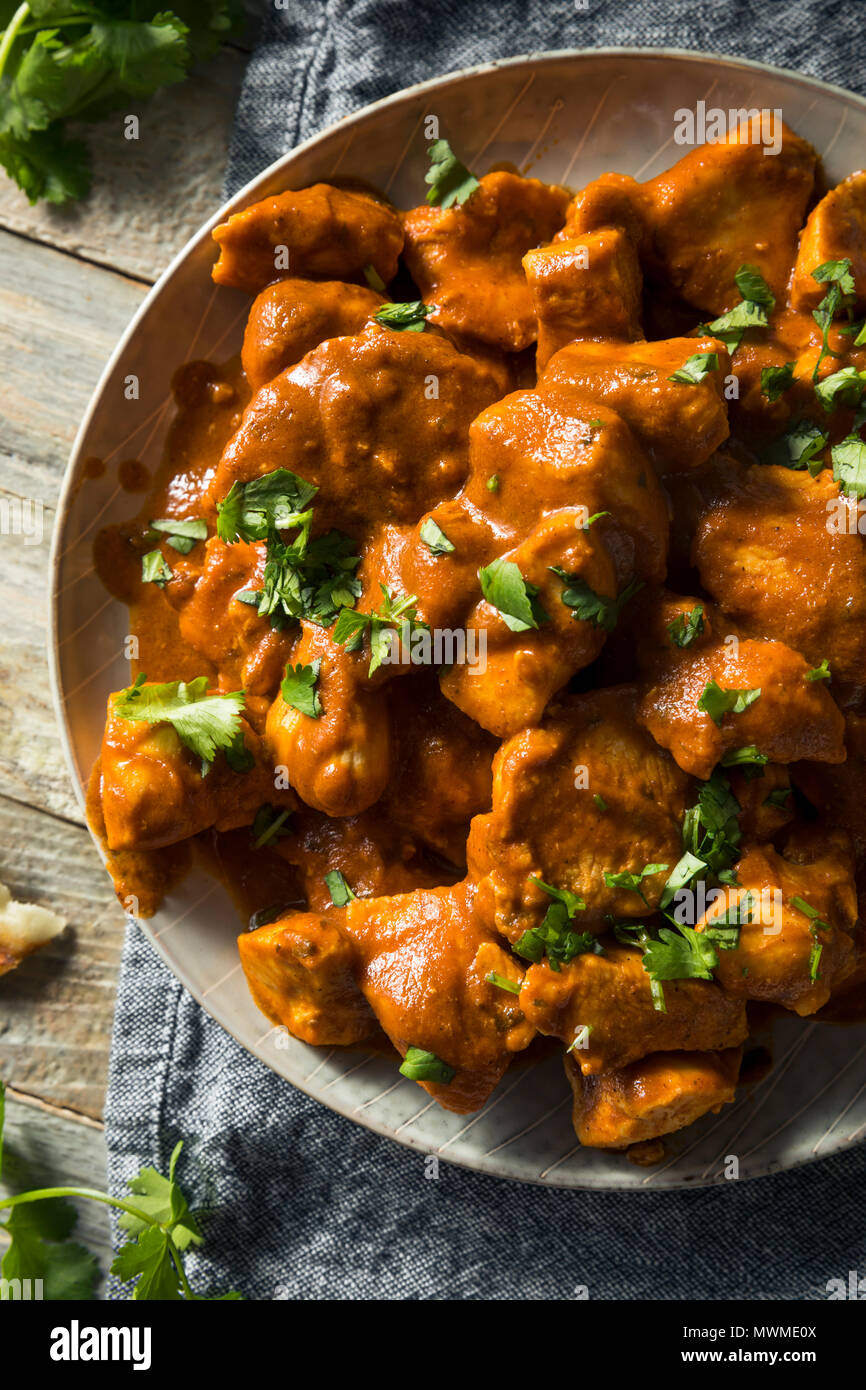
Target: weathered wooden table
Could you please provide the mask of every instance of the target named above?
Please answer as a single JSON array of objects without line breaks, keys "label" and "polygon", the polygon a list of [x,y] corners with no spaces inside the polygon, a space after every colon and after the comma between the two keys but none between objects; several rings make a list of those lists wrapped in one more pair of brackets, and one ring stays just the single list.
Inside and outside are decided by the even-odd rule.
[{"label": "weathered wooden table", "polygon": [[[0,174],[0,497],[40,500],[44,509],[44,540],[37,546],[18,536],[0,535],[0,876],[15,898],[51,906],[69,923],[65,934],[0,981],[0,1075],[7,1084],[7,1139],[35,1180],[105,1184],[102,1114],[124,919],[84,824],[63,755],[52,709],[46,660],[50,534],[59,487],[75,432],[106,359],[149,287],[186,240],[220,203],[231,121],[253,34],[224,49],[185,84],[165,90],[139,109],[140,139],[124,140],[122,115],[88,133],[94,164],[94,190],[87,202],[67,208],[34,207]],[[106,1208],[85,1202],[75,1236],[98,1254],[103,1270],[111,1259]]]}]

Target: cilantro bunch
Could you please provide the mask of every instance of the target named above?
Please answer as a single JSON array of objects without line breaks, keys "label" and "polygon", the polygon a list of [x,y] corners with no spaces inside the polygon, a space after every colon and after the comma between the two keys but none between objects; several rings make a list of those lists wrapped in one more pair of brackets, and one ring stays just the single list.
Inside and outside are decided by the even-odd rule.
[{"label": "cilantro bunch", "polygon": [[[67,1238],[78,1217],[68,1197],[97,1201],[121,1211],[120,1226],[127,1236],[110,1269],[122,1282],[135,1281],[133,1300],[186,1301],[239,1300],[242,1296],[236,1291],[214,1295],[199,1295],[192,1291],[183,1263],[183,1253],[191,1246],[202,1245],[202,1234],[175,1176],[182,1143],[177,1144],[172,1154],[167,1178],[149,1166],[128,1182],[129,1197],[120,1200],[96,1189],[63,1186],[23,1192],[0,1202],[0,1210],[9,1210],[9,1217],[0,1226],[11,1242],[0,1263],[0,1274],[4,1279],[41,1280],[46,1301],[72,1301],[93,1298],[99,1271],[94,1256]],[[5,1089],[0,1081],[0,1170],[2,1174]]]},{"label": "cilantro bunch", "polygon": [[193,61],[210,56],[241,20],[240,0],[174,0],[170,8],[161,9],[151,0],[33,0],[17,5],[14,0],[0,0],[0,164],[34,203],[41,199],[57,204],[85,196],[91,183],[86,145],[66,134],[67,123],[101,120],[186,77]]}]

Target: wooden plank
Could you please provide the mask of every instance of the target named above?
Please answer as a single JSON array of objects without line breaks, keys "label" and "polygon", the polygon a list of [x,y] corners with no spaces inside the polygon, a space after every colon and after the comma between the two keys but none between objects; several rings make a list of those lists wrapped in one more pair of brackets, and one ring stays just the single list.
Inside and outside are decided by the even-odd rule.
[{"label": "wooden plank", "polygon": [[0,794],[81,822],[55,725],[48,682],[46,650],[49,582],[48,561],[54,506],[76,429],[108,356],[146,291],[141,283],[0,231],[0,377],[4,385],[2,437],[0,441],[0,505],[31,503],[41,507],[42,537],[6,533],[0,545],[0,602],[4,616],[4,639],[0,652]]},{"label": "wooden plank", "polygon": [[[37,1101],[7,1093],[4,1154],[4,1174],[10,1185],[0,1184],[0,1194],[6,1196],[15,1191],[58,1185],[93,1186],[104,1190],[106,1183],[106,1155],[102,1126],[50,1109]],[[103,1277],[107,1272],[112,1256],[108,1208],[92,1201],[75,1201],[80,1218],[70,1237],[96,1254]],[[5,1246],[0,1235],[0,1255]]]},{"label": "wooden plank", "polygon": [[96,1119],[102,1114],[116,985],[125,920],[89,834],[81,827],[0,798],[0,880],[7,884],[15,898],[38,902],[57,911],[68,924],[65,932],[0,980],[0,1074],[13,1088]]},{"label": "wooden plank", "polygon": [[[149,282],[155,280],[178,250],[222,202],[222,183],[233,116],[248,54],[233,47],[223,47],[211,62],[200,67],[189,81],[162,90],[146,103],[130,102],[129,108],[104,121],[74,131],[87,141],[93,160],[93,186],[88,199],[58,208],[41,203],[32,208],[16,186],[0,172],[0,226]],[[129,114],[139,117],[139,139],[129,140],[124,137],[124,121]]]}]

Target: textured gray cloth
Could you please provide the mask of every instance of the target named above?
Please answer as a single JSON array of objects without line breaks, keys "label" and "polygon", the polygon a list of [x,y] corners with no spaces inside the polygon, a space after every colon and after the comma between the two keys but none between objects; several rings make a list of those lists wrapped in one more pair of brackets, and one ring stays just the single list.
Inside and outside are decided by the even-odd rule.
[{"label": "textured gray cloth", "polygon": [[[438,1181],[425,1179],[423,1157],[355,1126],[281,1081],[245,1052],[201,1010],[130,925],[119,990],[107,1114],[110,1183],[115,1192],[143,1164],[165,1167],[175,1140],[186,1140],[184,1165],[196,1204],[205,1209],[206,1246],[191,1263],[199,1288],[239,1287],[251,1299],[570,1299],[580,1285],[595,1299],[823,1298],[828,1279],[866,1266],[858,1193],[866,1176],[866,1149],[831,1158],[809,1168],[756,1181],[677,1193],[618,1194],[566,1192],[505,1182],[442,1164]],[[690,47],[759,58],[863,89],[866,78],[866,29],[860,4],[675,2],[591,3],[588,12],[549,0],[457,0],[330,0],[269,12],[241,94],[228,183],[233,189],[316,129],[395,89],[465,65],[534,50],[605,44]]]}]

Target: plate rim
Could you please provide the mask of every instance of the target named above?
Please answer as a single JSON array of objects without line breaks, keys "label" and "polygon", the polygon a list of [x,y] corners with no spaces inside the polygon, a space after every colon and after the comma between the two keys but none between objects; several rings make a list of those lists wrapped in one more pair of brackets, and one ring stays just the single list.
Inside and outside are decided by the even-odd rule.
[{"label": "plate rim", "polygon": [[[59,612],[59,575],[64,551],[61,544],[78,484],[85,441],[108,385],[126,349],[152,305],[190,253],[232,212],[246,205],[262,185],[290,169],[293,162],[342,129],[383,110],[445,86],[461,85],[500,70],[600,58],[669,60],[686,66],[710,62],[726,70],[755,72],[788,79],[800,87],[829,96],[866,114],[866,97],[828,80],[777,65],[705,50],[646,46],[602,46],[540,50],[451,70],[399,90],[356,109],[313,134],[257,172],[192,233],[151,286],[119,338],[92,391],[68,455],[57,496],[48,567],[47,660],[53,711],[67,768],[92,841],[104,863],[105,855],[86,816],[86,781],[80,780],[61,691]],[[231,1027],[213,1014],[206,1001],[168,954],[146,919],[127,916],[127,925],[138,926],[174,976],[200,1006],[247,1054],[321,1105],[360,1126],[406,1148],[426,1151],[427,1145],[400,1134],[382,1120],[355,1112],[349,1100],[324,1100],[301,1079],[289,1079],[266,1057],[243,1041]],[[490,1178],[567,1191],[672,1193],[720,1185],[718,1177],[687,1177],[663,1186],[621,1184],[605,1176],[600,1182],[584,1174],[579,1181],[551,1181],[506,1171],[496,1172],[467,1157],[441,1155],[444,1162]],[[866,1143],[866,1131],[862,1138],[845,1140],[825,1154],[807,1153],[785,1162],[772,1158],[737,1181],[751,1181],[792,1171],[850,1151]]]}]

